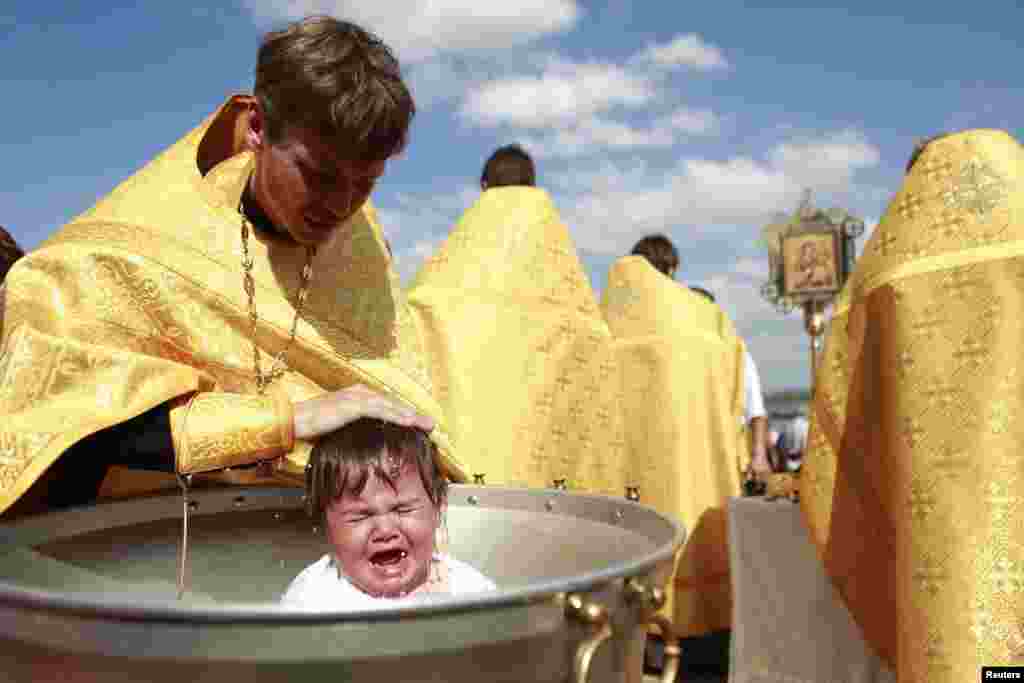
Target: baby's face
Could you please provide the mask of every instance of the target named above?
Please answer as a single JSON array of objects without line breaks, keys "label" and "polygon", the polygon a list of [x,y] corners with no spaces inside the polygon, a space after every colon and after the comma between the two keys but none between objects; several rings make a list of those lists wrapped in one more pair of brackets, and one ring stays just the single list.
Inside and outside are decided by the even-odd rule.
[{"label": "baby's face", "polygon": [[328,536],[344,574],[363,592],[378,597],[398,597],[409,593],[423,584],[428,578],[439,519],[438,511],[427,494],[417,469],[412,464],[402,467],[394,489],[372,473],[362,492],[356,496],[347,491],[326,509]]}]

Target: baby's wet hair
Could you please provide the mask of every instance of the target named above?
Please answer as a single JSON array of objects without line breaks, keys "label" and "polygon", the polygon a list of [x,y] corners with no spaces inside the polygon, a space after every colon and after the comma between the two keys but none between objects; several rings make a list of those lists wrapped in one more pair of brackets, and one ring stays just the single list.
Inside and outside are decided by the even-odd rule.
[{"label": "baby's wet hair", "polygon": [[447,501],[448,481],[439,468],[437,448],[423,430],[399,425],[374,418],[361,418],[318,440],[311,453],[306,479],[306,507],[311,516],[322,518],[330,504],[347,493],[356,496],[360,495],[373,474],[394,489],[404,468],[411,465],[418,472],[426,493],[439,512]]}]

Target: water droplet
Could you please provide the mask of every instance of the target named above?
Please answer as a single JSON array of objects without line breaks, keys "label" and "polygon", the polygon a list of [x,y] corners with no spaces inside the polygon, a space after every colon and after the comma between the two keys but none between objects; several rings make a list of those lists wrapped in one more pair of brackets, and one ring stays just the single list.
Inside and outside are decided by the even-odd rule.
[{"label": "water droplet", "polygon": [[313,526],[312,528],[312,532],[314,535],[318,535],[320,531],[320,530],[319,526]]},{"label": "water droplet", "polygon": [[475,506],[479,504],[479,499],[476,495],[471,495],[467,497],[467,501],[469,505]]},{"label": "water droplet", "polygon": [[198,509],[200,504],[196,501],[189,501],[188,506],[188,507],[190,511],[194,511]]},{"label": "water droplet", "polygon": [[239,508],[244,506],[245,502],[245,498],[246,497],[242,496],[235,497],[233,502],[235,507]]},{"label": "water droplet", "polygon": [[279,521],[283,519],[283,516],[281,512],[274,512],[273,514],[273,518],[275,521]]},{"label": "water droplet", "polygon": [[553,502],[549,500],[545,502],[545,509],[549,512],[553,510],[555,506]]}]

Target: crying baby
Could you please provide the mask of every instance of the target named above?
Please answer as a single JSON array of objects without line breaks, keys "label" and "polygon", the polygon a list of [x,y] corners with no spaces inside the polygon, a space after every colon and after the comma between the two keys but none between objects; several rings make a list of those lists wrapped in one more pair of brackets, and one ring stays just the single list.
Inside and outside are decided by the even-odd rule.
[{"label": "crying baby", "polygon": [[327,610],[354,608],[385,600],[394,600],[425,593],[463,594],[496,589],[494,582],[469,565],[438,551],[437,536],[446,507],[448,482],[439,468],[436,447],[423,431],[369,418],[362,418],[321,439],[312,451],[306,491],[311,512],[323,520],[332,551],[302,571],[291,583],[280,601],[282,605]]}]

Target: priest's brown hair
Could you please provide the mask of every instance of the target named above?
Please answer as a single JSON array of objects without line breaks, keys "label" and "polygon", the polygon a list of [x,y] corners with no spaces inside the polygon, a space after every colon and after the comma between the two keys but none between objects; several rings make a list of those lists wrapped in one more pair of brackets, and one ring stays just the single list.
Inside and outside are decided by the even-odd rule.
[{"label": "priest's brown hair", "polygon": [[632,255],[640,255],[646,258],[651,265],[664,275],[671,277],[672,272],[679,266],[680,260],[678,251],[669,238],[662,234],[652,234],[644,237],[635,244],[631,252]]},{"label": "priest's brown hair", "polygon": [[388,47],[377,37],[354,24],[325,16],[314,16],[294,23],[283,30],[266,34],[258,53],[254,91],[265,116],[268,138],[272,143],[280,141],[291,125],[309,129],[335,144],[341,158],[359,161],[383,161],[398,154],[405,146],[409,127],[415,112],[414,100],[402,78],[399,63]]}]

